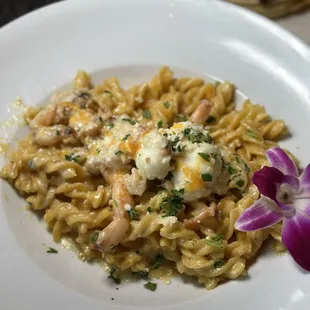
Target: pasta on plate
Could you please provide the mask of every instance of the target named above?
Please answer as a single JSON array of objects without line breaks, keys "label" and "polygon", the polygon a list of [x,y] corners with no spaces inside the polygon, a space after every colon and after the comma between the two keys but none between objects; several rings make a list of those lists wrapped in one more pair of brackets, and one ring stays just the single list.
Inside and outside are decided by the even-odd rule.
[{"label": "pasta on plate", "polygon": [[74,241],[78,249],[80,258],[87,261],[100,260],[108,264],[115,279],[129,274],[146,276],[150,278],[164,278],[177,274],[192,276],[209,290],[216,287],[218,283],[246,275],[247,267],[269,236],[277,241],[277,247],[281,249],[281,222],[261,231],[243,232],[234,229],[234,223],[241,213],[258,199],[260,194],[251,181],[252,175],[267,163],[264,151],[276,145],[278,140],[287,134],[287,128],[282,120],[271,120],[263,107],[246,100],[240,110],[236,110],[234,102],[235,87],[228,82],[211,84],[195,77],[175,78],[169,67],[162,67],[150,82],[123,89],[116,78],[109,79],[98,85],[93,86],[89,75],[82,71],[77,73],[72,90],[54,94],[48,105],[42,108],[29,107],[23,116],[30,130],[29,135],[10,156],[9,163],[1,170],[1,177],[10,182],[29,204],[33,210],[43,210],[45,221],[52,232],[55,241],[59,242],[66,237]]}]

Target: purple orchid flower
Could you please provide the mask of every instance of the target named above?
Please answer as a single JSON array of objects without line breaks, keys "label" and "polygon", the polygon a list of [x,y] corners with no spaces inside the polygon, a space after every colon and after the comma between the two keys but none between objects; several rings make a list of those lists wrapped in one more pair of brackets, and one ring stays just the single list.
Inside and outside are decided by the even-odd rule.
[{"label": "purple orchid flower", "polygon": [[280,148],[273,148],[266,151],[266,155],[271,167],[266,166],[254,173],[252,181],[258,188],[261,194],[261,198],[255,202],[252,206],[245,210],[235,223],[235,229],[242,231],[251,231],[263,229],[271,226],[283,220],[282,235],[282,241],[296,262],[302,267],[310,272],[310,163],[299,177],[297,168],[295,164],[285,152]]}]

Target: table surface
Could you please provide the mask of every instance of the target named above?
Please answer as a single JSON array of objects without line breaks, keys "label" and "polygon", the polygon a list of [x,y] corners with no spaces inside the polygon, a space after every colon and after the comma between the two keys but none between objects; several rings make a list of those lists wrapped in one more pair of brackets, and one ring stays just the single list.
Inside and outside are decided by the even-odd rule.
[{"label": "table surface", "polygon": [[310,10],[308,10],[308,11],[300,13],[287,17],[285,17],[276,21],[277,23],[289,31],[293,33],[304,41],[310,45]]}]

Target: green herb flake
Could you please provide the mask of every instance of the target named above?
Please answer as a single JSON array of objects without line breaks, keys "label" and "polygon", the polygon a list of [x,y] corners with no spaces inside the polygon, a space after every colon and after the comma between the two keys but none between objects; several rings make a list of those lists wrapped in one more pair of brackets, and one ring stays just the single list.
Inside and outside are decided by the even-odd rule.
[{"label": "green herb flake", "polygon": [[114,128],[114,124],[111,122],[107,124],[107,127],[111,128],[110,129]]},{"label": "green herb flake", "polygon": [[99,120],[102,124],[104,122],[102,117],[100,116],[99,115]]},{"label": "green herb flake", "polygon": [[206,142],[208,143],[212,143],[212,137],[211,137],[208,132],[205,136],[202,132],[193,130],[193,128],[189,127],[187,128],[185,128],[182,132],[183,134],[190,142],[199,144],[200,143]]},{"label": "green herb flake", "polygon": [[257,135],[252,131],[250,130],[246,130],[246,135],[252,138],[257,139]]},{"label": "green herb flake", "polygon": [[151,213],[152,211],[151,207],[148,207],[147,210],[147,212]]},{"label": "green herb flake", "polygon": [[157,126],[157,128],[162,128],[163,126],[163,122],[162,121],[158,121]]},{"label": "green herb flake", "polygon": [[97,154],[100,154],[101,151],[98,147],[96,150]]},{"label": "green herb flake", "polygon": [[243,187],[244,183],[244,181],[240,179],[240,180],[237,181],[236,184],[239,188]]},{"label": "green herb flake", "polygon": [[115,155],[118,155],[119,156],[124,154],[124,152],[120,150],[116,152],[115,151]]},{"label": "green herb flake", "polygon": [[203,181],[210,182],[212,181],[212,175],[208,173],[204,173],[206,174],[201,174],[201,179],[202,177]]},{"label": "green herb flake", "polygon": [[205,160],[209,162],[210,162],[210,155],[206,153],[198,153],[199,157],[200,156]]},{"label": "green herb flake", "polygon": [[235,155],[235,159],[237,163],[240,163],[240,159],[239,156]]},{"label": "green herb flake", "polygon": [[68,161],[74,161],[74,162],[78,163],[80,159],[80,156],[79,155],[75,155],[72,153],[68,155],[65,155],[65,160]]},{"label": "green herb flake", "polygon": [[109,274],[108,278],[113,280],[115,283],[116,284],[120,284],[121,282],[121,280],[115,276],[116,269],[112,269],[110,272],[110,276]]},{"label": "green herb flake", "polygon": [[105,95],[106,94],[110,94],[108,95],[112,96],[112,92],[107,90],[104,90]]},{"label": "green herb flake", "polygon": [[129,216],[131,221],[134,220],[139,220],[140,216],[140,213],[137,211],[133,209],[132,209],[128,211],[127,212]]},{"label": "green herb flake", "polygon": [[217,269],[218,269],[224,266],[225,265],[225,261],[222,259],[219,259],[215,260],[214,264],[214,268]]},{"label": "green herb flake", "polygon": [[150,268],[152,269],[156,269],[160,267],[165,261],[165,259],[163,255],[161,254],[157,254],[155,257],[154,261],[153,262],[153,263]]},{"label": "green herb flake", "polygon": [[143,117],[147,119],[151,119],[152,116],[150,111],[151,110],[147,109],[143,111]]},{"label": "green herb flake", "polygon": [[215,122],[216,118],[214,116],[210,115],[206,121],[206,124],[210,124],[214,122]]},{"label": "green herb flake", "polygon": [[171,103],[169,102],[165,102],[162,104],[166,107],[165,108],[169,109],[171,105]]},{"label": "green herb flake", "polygon": [[236,173],[236,171],[232,166],[228,166],[228,173],[231,175]]},{"label": "green herb flake", "polygon": [[52,254],[56,254],[59,252],[57,250],[51,247],[49,247],[49,249],[45,252]]},{"label": "green herb flake", "polygon": [[250,171],[250,170],[249,166],[245,163],[244,162],[245,168],[245,170],[248,174]]},{"label": "green herb flake", "polygon": [[136,272],[132,272],[132,273],[135,277],[139,279],[143,279],[148,278],[149,274],[149,272],[145,271],[140,271]]},{"label": "green herb flake", "polygon": [[126,134],[122,139],[122,141],[126,141],[127,140],[130,135],[131,137],[131,134]]},{"label": "green herb flake", "polygon": [[57,128],[56,133],[56,135],[59,136],[60,134],[60,132]]},{"label": "green herb flake", "polygon": [[124,121],[129,122],[131,125],[135,125],[136,123],[136,121],[130,118],[123,118],[122,121]]},{"label": "green herb flake", "polygon": [[155,291],[157,288],[157,284],[152,282],[147,282],[145,285],[144,283],[144,287],[147,289],[151,291]]},{"label": "green herb flake", "polygon": [[184,189],[179,189],[181,190],[172,190],[171,195],[167,196],[169,197],[164,198],[160,205],[160,209],[164,212],[164,217],[170,216],[174,216],[178,214],[182,208],[182,204],[183,200],[181,196],[184,192]]},{"label": "green herb flake", "polygon": [[96,243],[99,235],[99,232],[94,232],[94,233],[92,236],[91,241],[94,245]]},{"label": "green herb flake", "polygon": [[219,234],[214,236],[209,238],[210,239],[206,239],[206,243],[209,245],[219,248],[222,248],[223,246],[224,235]]},{"label": "green herb flake", "polygon": [[34,170],[36,167],[34,160],[28,160],[28,168],[32,170]]}]

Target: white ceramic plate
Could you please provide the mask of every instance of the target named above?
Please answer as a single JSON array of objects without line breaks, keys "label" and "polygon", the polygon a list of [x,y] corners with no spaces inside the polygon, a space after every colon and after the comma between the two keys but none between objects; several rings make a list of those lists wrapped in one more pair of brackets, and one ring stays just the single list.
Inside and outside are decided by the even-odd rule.
[{"label": "white ceramic plate", "polygon": [[[9,105],[18,95],[29,105],[39,104],[56,89],[63,87],[71,81],[77,69],[85,69],[94,75],[96,81],[114,75],[119,76],[124,85],[128,86],[149,78],[161,64],[168,64],[179,74],[199,75],[208,78],[227,79],[235,82],[240,91],[257,103],[264,104],[272,115],[285,120],[289,126],[293,136],[281,144],[294,152],[305,165],[310,159],[309,134],[310,110],[310,53],[308,48],[297,39],[266,19],[220,1],[194,0],[134,0],[66,1],[34,12],[0,29],[0,78],[1,92],[0,121],[10,118]],[[98,266],[81,263],[74,254],[54,244],[43,223],[39,223],[35,216],[24,210],[24,203],[9,186],[1,181],[0,232],[0,306],[1,310],[68,309],[82,310],[133,309],[235,309],[241,310],[270,309],[308,309],[310,302],[310,276],[299,269],[288,255],[278,257],[272,253],[261,256],[249,271],[250,278],[242,281],[232,281],[222,285],[213,291],[207,291],[183,280],[173,279],[171,286],[159,285],[155,293],[144,289],[141,282],[121,285],[118,290],[106,280],[107,276]],[[22,128],[9,128],[0,132],[2,137],[20,137],[24,134]],[[59,249],[59,255],[48,255],[42,243]]]}]

